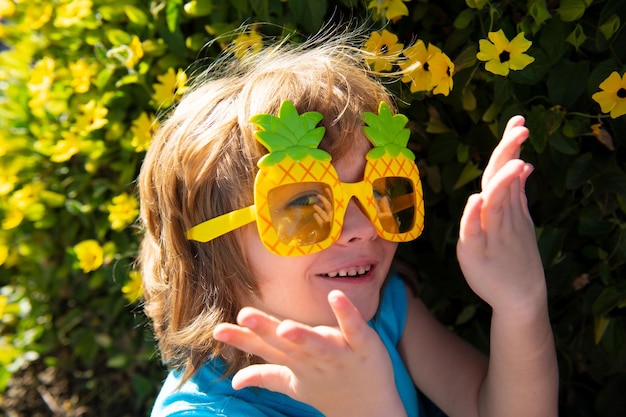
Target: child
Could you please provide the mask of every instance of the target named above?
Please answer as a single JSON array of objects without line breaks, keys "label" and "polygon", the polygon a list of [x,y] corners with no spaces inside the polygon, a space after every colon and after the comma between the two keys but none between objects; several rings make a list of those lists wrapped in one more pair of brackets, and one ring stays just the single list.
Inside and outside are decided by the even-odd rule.
[{"label": "child", "polygon": [[416,386],[450,416],[555,416],[557,412],[557,371],[542,267],[523,189],[532,167],[518,159],[520,147],[528,134],[521,117],[512,118],[483,175],[482,192],[469,198],[462,220],[457,255],[470,287],[493,308],[490,355],[488,359],[438,323],[391,269],[397,243],[415,238],[424,226],[421,187],[411,151],[402,146],[408,139],[404,116],[394,114],[391,95],[365,68],[362,52],[348,45],[356,41],[351,34],[336,34],[298,46],[278,45],[234,63],[216,63],[194,86],[162,125],[147,154],[139,179],[144,235],[140,255],[144,279],[145,311],[153,322],[163,360],[171,370],[154,407],[152,416],[384,416],[421,415]]}]

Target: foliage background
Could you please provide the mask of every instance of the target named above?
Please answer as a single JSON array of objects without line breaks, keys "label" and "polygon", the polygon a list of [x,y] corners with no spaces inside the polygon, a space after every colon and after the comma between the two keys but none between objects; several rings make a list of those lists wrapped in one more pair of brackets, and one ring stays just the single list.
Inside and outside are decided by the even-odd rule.
[{"label": "foliage background", "polygon": [[[438,46],[455,62],[454,88],[448,96],[412,92],[402,83],[390,86],[408,104],[401,110],[411,118],[412,146],[418,158],[425,186],[427,210],[425,234],[400,250],[399,255],[416,266],[426,302],[442,321],[483,349],[488,344],[489,309],[471,293],[461,276],[454,254],[458,223],[467,195],[477,190],[480,173],[509,116],[519,113],[525,115],[532,134],[522,156],[537,167],[528,184],[528,194],[549,286],[551,312],[559,356],[562,416],[618,416],[626,407],[626,285],[624,265],[626,258],[626,117],[609,118],[591,97],[611,71],[626,72],[626,2],[619,0],[390,0],[284,0],[145,0],[0,0],[0,39],[6,48],[0,56],[0,339],[0,407],[7,415],[146,415],[164,374],[147,323],[136,300],[138,277],[132,266],[138,242],[134,183],[155,115],[184,89],[184,70],[197,58],[214,58],[228,38],[204,48],[205,43],[246,23],[271,22],[256,29],[265,35],[281,35],[279,27],[309,35],[330,20],[368,21],[374,31],[384,26],[406,45],[418,38]],[[521,31],[533,43],[527,53],[536,59],[531,65],[506,77],[490,74],[476,58],[479,40],[501,27],[510,39]],[[384,17],[384,12],[405,5],[406,15]]]}]

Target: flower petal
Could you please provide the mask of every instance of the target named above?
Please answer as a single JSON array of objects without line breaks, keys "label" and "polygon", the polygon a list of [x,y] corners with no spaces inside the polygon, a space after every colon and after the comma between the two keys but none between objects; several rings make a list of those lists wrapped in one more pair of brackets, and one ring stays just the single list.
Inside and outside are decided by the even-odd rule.
[{"label": "flower petal", "polygon": [[618,99],[610,113],[611,118],[616,118],[626,114],[626,99]]},{"label": "flower petal", "polygon": [[524,32],[520,32],[509,44],[509,50],[512,55],[525,52],[529,49],[532,44],[532,42],[526,39],[524,35]]},{"label": "flower petal", "polygon": [[606,91],[610,92],[616,95],[618,90],[622,87],[622,80],[618,72],[615,71],[610,74],[610,76],[603,81],[599,86],[600,89]]},{"label": "flower petal", "polygon": [[500,31],[494,32],[489,32],[488,37],[495,46],[499,53],[505,50],[509,50],[509,42],[504,33],[502,29],[498,30]]},{"label": "flower petal", "polygon": [[508,62],[509,66],[511,70],[521,70],[531,63],[534,62],[535,58],[526,54],[520,54],[518,55],[511,55],[511,59]]},{"label": "flower petal", "polygon": [[614,108],[617,103],[617,97],[615,92],[609,91],[601,91],[593,94],[592,99],[596,101],[601,107],[601,111],[604,113],[608,113]]},{"label": "flower petal", "polygon": [[488,61],[485,65],[485,69],[488,71],[493,73],[497,75],[506,76],[509,74],[509,66],[505,63],[500,63],[499,60],[490,60],[492,61]]},{"label": "flower petal", "polygon": [[479,42],[479,51],[476,56],[479,60],[483,61],[487,61],[497,59],[500,53],[497,49],[494,44],[482,38]]}]

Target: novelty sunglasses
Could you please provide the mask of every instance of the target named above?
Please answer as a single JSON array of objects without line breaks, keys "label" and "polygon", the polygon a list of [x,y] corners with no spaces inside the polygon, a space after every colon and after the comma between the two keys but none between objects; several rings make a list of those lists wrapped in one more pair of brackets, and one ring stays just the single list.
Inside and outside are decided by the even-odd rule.
[{"label": "novelty sunglasses", "polygon": [[257,114],[249,120],[259,128],[254,134],[256,139],[271,152],[259,159],[254,188],[254,204],[202,222],[187,231],[187,239],[202,242],[207,242],[255,221],[263,245],[272,253],[283,256],[296,256],[314,253],[330,247],[340,236],[347,207],[354,196],[382,239],[397,242],[405,242],[415,239],[421,234],[424,224],[424,204],[419,172],[414,160],[414,154],[406,147],[411,132],[405,127],[408,120],[403,114],[393,115],[388,105],[381,101],[377,113],[364,112],[364,133],[373,146],[367,153],[363,180],[355,183],[340,182],[329,153],[317,148],[325,133],[325,127],[316,127],[323,117],[319,112],[298,113],[291,101],[284,100],[277,115]]}]

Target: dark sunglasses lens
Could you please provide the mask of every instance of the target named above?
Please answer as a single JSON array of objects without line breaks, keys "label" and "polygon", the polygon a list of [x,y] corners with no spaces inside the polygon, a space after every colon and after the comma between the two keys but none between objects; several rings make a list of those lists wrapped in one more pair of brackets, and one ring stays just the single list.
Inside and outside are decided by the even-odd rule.
[{"label": "dark sunglasses lens", "polygon": [[379,219],[384,230],[389,233],[404,233],[409,231],[413,228],[415,221],[415,200],[413,183],[410,179],[402,177],[384,177],[378,179],[373,182],[373,186],[377,209]]},{"label": "dark sunglasses lens", "polygon": [[302,246],[311,245],[323,241],[329,236],[333,222],[333,196],[331,187],[327,184],[315,182],[306,182],[281,185],[269,191],[268,196],[268,201],[272,223],[281,242],[290,246]]}]

